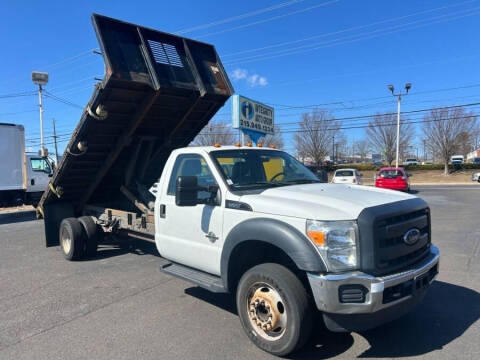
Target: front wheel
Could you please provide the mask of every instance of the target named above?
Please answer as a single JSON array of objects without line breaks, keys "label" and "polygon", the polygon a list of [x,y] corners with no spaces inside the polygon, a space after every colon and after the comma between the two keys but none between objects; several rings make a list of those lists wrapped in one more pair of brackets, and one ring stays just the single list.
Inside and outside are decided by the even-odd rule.
[{"label": "front wheel", "polygon": [[238,313],[243,327],[247,335],[253,343],[263,350],[278,356],[284,356],[300,348],[308,339],[312,326],[311,308],[306,289],[298,278],[288,269],[282,265],[271,263],[267,263],[253,267],[242,276],[238,286],[236,299]]}]

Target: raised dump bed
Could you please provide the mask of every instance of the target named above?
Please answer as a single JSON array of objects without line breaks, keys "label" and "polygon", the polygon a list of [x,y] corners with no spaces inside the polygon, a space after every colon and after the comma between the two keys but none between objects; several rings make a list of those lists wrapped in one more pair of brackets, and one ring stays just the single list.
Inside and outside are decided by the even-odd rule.
[{"label": "raised dump bed", "polygon": [[171,151],[176,148],[187,146],[233,93],[233,89],[218,56],[214,46],[94,14],[92,20],[105,62],[105,78],[96,87],[67,146],[61,161],[39,203],[38,213],[44,217],[47,246],[58,245],[58,230],[60,220],[66,217],[83,215],[94,209],[114,209],[131,216],[148,216],[151,208],[148,204],[148,188],[159,179],[165,162]]}]

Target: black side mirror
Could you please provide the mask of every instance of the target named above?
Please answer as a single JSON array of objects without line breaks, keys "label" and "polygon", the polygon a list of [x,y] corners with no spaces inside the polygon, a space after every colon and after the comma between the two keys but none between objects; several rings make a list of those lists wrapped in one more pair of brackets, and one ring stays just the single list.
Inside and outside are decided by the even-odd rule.
[{"label": "black side mirror", "polygon": [[198,193],[199,189],[198,184],[198,180],[196,176],[179,176],[176,182],[176,186],[175,201],[177,206],[194,206],[199,203],[198,198]]}]

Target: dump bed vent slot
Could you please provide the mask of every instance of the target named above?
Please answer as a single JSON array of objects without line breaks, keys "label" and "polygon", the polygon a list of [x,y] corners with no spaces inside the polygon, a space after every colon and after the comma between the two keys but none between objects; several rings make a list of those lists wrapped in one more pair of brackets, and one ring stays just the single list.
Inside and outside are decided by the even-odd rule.
[{"label": "dump bed vent slot", "polygon": [[183,67],[183,64],[175,46],[151,40],[147,40],[155,60],[157,63],[179,67]]}]

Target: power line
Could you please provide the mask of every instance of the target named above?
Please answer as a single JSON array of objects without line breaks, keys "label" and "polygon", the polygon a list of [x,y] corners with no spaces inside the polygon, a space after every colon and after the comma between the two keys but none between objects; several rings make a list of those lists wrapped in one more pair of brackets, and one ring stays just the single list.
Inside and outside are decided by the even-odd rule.
[{"label": "power line", "polygon": [[181,34],[195,31],[231,22],[262,14],[263,13],[275,10],[292,5],[305,1],[303,0],[292,0],[294,1],[289,1],[268,7],[256,10],[246,13],[239,15],[216,21],[205,24],[183,29],[176,31],[177,34]]},{"label": "power line", "polygon": [[312,6],[302,9],[293,11],[288,13],[275,16],[266,19],[260,20],[246,24],[241,25],[226,29],[215,32],[205,34],[197,37],[197,38],[201,38],[205,37],[219,34],[236,30],[243,28],[268,22],[300,13],[302,13],[317,8],[326,6],[337,2],[341,0],[332,0],[316,5]]},{"label": "power line", "polygon": [[[234,60],[235,61],[225,62],[226,65],[250,63],[251,62],[259,61],[302,53],[320,49],[373,38],[385,35],[413,29],[439,23],[456,20],[461,18],[478,15],[479,11],[471,13],[472,9],[459,11],[462,12],[469,12],[469,13],[461,15],[450,17],[446,19],[430,22],[430,20],[444,17],[452,15],[450,14],[442,15],[424,20],[418,20],[413,22],[391,27],[390,28],[401,28],[396,30],[386,31],[383,28],[358,35],[354,35],[325,42],[313,44],[309,44],[275,52],[271,54],[265,54],[250,56]],[[419,22],[426,22],[426,23],[410,26],[410,25]],[[480,7],[476,7],[475,9],[479,9]]]},{"label": "power line", "polygon": [[421,11],[406,15],[383,20],[370,23],[358,26],[348,28],[336,31],[312,36],[301,39],[274,44],[252,49],[245,50],[223,55],[222,53],[222,58],[263,50],[292,44],[306,41],[318,38],[331,36],[332,35],[336,35],[341,33],[348,32],[385,23],[403,19],[427,13],[445,9],[459,6],[476,1],[477,0],[470,0],[459,3],[443,6],[427,10]]},{"label": "power line", "polygon": [[84,107],[69,101],[69,100],[64,99],[57,96],[45,90],[45,96],[52,99],[62,103],[73,107],[78,108],[83,110],[84,108]]},{"label": "power line", "polygon": [[24,92],[16,93],[6,94],[0,95],[0,99],[9,98],[21,97],[25,96],[29,96],[36,95],[36,92],[34,91],[26,91],[28,92]]}]

